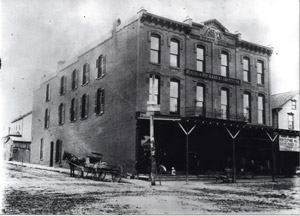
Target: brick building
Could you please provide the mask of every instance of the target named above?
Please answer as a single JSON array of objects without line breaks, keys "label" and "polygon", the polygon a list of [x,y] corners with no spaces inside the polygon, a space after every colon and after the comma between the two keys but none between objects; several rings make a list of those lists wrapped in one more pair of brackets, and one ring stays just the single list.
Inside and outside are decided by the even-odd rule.
[{"label": "brick building", "polygon": [[[189,156],[189,165],[191,172],[197,173],[212,170],[223,170],[226,166],[230,166],[233,159],[231,139],[228,131],[234,134],[241,131],[236,140],[236,153],[237,169],[249,166],[249,160],[254,160],[257,165],[269,171],[271,157],[270,144],[265,132],[275,132],[271,124],[270,89],[270,57],[273,49],[242,40],[240,34],[233,34],[215,19],[200,23],[194,22],[190,19],[180,22],[161,17],[142,10],[132,19],[125,23],[117,20],[111,33],[104,39],[86,49],[75,58],[60,65],[56,76],[42,83],[39,89],[34,92],[32,139],[32,162],[53,166],[60,165],[63,150],[68,151],[76,155],[84,156],[92,152],[101,152],[104,156],[104,160],[111,163],[120,162],[128,172],[149,172],[149,150],[141,145],[141,141],[149,134],[149,117],[146,112],[150,94],[155,104],[160,104],[160,111],[155,113],[155,122],[154,131],[157,163],[166,165],[168,170],[173,166],[179,171],[185,171],[186,154]],[[186,152],[185,136],[178,124],[179,122],[188,130],[196,123],[196,129],[191,133],[189,142],[190,150]]]}]

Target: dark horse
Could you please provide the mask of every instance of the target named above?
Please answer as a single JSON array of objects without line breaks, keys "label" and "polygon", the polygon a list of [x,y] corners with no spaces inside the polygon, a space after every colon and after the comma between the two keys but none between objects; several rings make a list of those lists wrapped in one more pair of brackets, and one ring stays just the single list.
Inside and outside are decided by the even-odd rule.
[{"label": "dark horse", "polygon": [[[70,175],[71,177],[75,177],[75,171],[74,173],[75,167],[78,167],[83,168],[84,162],[85,162],[85,158],[81,158],[71,154],[71,153],[64,151],[63,158],[63,160],[67,160],[68,164],[69,162],[70,170]],[[82,169],[81,171],[81,176],[82,178],[84,173]]]}]

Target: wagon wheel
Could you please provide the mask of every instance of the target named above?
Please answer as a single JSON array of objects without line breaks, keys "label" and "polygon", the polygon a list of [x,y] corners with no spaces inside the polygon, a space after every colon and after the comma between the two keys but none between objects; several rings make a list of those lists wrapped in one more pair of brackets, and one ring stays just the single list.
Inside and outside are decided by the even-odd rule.
[{"label": "wagon wheel", "polygon": [[96,171],[96,180],[104,181],[102,180],[104,180],[106,176],[106,172],[105,171],[100,169],[101,170]]},{"label": "wagon wheel", "polygon": [[123,174],[123,167],[120,165],[118,165],[114,167],[113,168],[111,171],[112,181],[115,182],[120,182]]},{"label": "wagon wheel", "polygon": [[84,175],[84,171],[82,167],[77,167],[74,169],[74,173],[75,177],[83,177]]}]

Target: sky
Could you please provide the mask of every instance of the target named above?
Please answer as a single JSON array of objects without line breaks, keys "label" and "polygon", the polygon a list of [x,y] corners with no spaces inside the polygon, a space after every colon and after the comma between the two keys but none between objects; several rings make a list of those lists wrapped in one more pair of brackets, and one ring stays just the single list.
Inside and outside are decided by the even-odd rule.
[{"label": "sky", "polygon": [[33,90],[38,88],[42,80],[52,76],[57,72],[57,62],[75,57],[81,49],[110,31],[114,20],[119,18],[124,21],[134,16],[142,7],[151,13],[179,21],[183,21],[188,17],[192,18],[194,22],[202,22],[209,19],[215,18],[233,33],[237,31],[241,33],[242,39],[265,46],[273,46],[274,50],[271,60],[271,94],[299,89],[299,0],[179,0],[0,0],[0,57],[2,61],[2,66],[0,70],[0,133],[1,137],[7,134],[9,123],[18,116],[32,110]]}]

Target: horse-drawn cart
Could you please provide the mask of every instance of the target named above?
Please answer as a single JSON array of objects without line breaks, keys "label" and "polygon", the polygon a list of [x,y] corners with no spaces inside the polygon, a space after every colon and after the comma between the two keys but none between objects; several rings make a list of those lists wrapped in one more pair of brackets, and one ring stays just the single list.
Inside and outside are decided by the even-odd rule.
[{"label": "horse-drawn cart", "polygon": [[90,177],[95,180],[101,180],[103,181],[107,175],[110,175],[113,182],[120,182],[121,179],[123,175],[123,169],[121,165],[120,164],[116,165],[112,165],[105,162],[102,162],[102,154],[98,153],[92,152],[92,155],[89,155],[84,158],[77,157],[67,152],[64,152],[63,156],[63,160],[65,160],[69,163],[70,169],[70,174],[71,176]]}]

